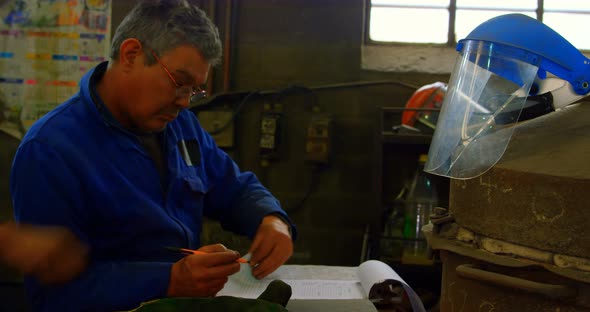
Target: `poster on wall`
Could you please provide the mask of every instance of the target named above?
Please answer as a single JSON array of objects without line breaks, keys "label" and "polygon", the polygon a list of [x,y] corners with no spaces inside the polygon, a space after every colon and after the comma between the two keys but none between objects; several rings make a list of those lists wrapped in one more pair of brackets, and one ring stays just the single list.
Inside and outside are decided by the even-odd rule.
[{"label": "poster on wall", "polygon": [[33,123],[49,111],[75,94],[78,90],[79,81],[84,73],[99,63],[108,59],[110,40],[111,16],[111,0],[0,0],[0,129],[20,139]]}]

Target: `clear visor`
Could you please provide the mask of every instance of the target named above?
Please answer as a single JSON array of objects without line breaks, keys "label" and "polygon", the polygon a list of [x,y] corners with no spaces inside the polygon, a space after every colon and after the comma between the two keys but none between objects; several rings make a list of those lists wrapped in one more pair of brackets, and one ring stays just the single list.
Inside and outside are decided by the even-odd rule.
[{"label": "clear visor", "polygon": [[425,167],[425,171],[435,174],[460,179],[466,179],[479,176],[496,164],[505,151],[526,101],[531,86],[538,71],[538,67],[511,57],[513,48],[500,47],[492,43],[477,41],[465,41],[450,79],[446,96],[441,110]]}]

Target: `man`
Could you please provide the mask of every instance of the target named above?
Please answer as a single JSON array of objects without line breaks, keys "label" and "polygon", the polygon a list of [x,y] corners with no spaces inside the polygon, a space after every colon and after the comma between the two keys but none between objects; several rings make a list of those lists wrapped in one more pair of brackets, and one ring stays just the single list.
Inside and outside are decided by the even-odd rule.
[{"label": "man", "polygon": [[61,283],[71,280],[83,271],[87,263],[88,249],[66,228],[23,225],[17,225],[13,223],[0,224],[0,262],[26,274],[34,276],[44,284]]},{"label": "man", "polygon": [[[148,300],[164,297],[202,297],[215,295],[223,286],[229,276],[239,270],[238,253],[219,245],[201,246],[199,239],[203,215],[219,220],[225,228],[254,239],[250,249],[254,277],[262,278],[281,266],[292,254],[295,228],[275,198],[263,187],[252,173],[242,172],[201,127],[193,113],[187,110],[189,98],[202,94],[199,86],[206,81],[209,70],[220,58],[221,46],[217,30],[201,10],[180,0],[141,2],[127,15],[114,34],[110,62],[101,64],[82,77],[80,92],[36,122],[24,138],[16,154],[11,175],[11,189],[16,217],[19,222],[65,226],[90,247],[90,262],[85,272],[74,280],[58,287],[41,286],[34,278],[27,279],[26,285],[34,310],[61,311],[102,311],[131,309]],[[167,250],[166,246],[198,249],[206,253],[183,257]]]}]

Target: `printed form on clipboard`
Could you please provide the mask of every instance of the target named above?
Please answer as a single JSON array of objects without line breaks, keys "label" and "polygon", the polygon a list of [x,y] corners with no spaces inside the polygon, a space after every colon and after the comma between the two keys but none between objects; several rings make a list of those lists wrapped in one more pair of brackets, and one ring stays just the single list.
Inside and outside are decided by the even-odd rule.
[{"label": "printed form on clipboard", "polygon": [[[409,299],[414,312],[425,312],[424,307],[419,297],[409,285],[389,266],[381,261],[369,260],[356,267],[309,265],[284,265],[268,276],[260,280],[253,277],[250,265],[242,264],[239,272],[229,277],[228,281],[217,296],[230,296],[246,298],[257,298],[266,288],[272,280],[281,280],[290,285],[292,289],[291,299],[320,299],[324,300],[337,299],[368,299],[376,303],[383,303],[401,301],[405,291]],[[249,254],[243,257],[249,260]]]}]

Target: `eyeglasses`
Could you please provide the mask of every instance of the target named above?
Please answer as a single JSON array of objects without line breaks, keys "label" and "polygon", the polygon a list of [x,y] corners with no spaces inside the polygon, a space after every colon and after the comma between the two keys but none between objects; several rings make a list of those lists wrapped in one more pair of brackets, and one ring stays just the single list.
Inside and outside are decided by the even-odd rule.
[{"label": "eyeglasses", "polygon": [[189,103],[207,97],[207,92],[200,87],[196,88],[189,86],[179,84],[176,80],[172,75],[167,67],[161,62],[159,58],[153,50],[149,49],[153,56],[162,67],[168,75],[176,87],[176,98],[184,98],[188,97]]}]

